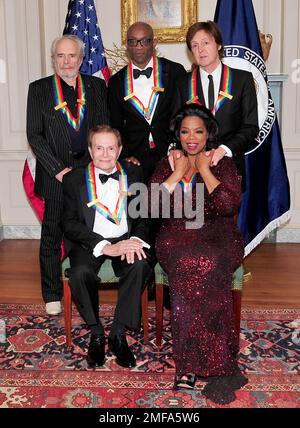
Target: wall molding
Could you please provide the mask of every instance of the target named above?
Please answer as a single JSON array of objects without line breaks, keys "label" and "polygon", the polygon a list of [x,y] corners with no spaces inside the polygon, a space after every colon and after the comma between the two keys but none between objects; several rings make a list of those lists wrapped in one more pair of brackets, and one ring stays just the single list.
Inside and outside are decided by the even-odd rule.
[{"label": "wall molding", "polygon": [[10,225],[7,225],[3,226],[3,239],[40,239],[41,231],[41,226],[34,226]]},{"label": "wall molding", "polygon": [[[9,226],[0,226],[0,240],[7,239],[40,239],[41,230],[41,226],[30,226],[13,225]],[[300,243],[300,229],[279,228],[275,232],[270,234],[270,236],[265,239],[264,242],[273,243]]]},{"label": "wall molding", "polygon": [[280,228],[277,230],[276,237],[276,243],[300,243],[300,229],[285,229],[287,228],[281,229]]}]

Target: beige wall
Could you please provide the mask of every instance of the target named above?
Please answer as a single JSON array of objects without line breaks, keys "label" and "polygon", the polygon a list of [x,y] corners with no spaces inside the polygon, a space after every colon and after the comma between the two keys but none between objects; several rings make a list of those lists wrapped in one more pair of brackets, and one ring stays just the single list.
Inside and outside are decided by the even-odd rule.
[{"label": "beige wall", "polygon": [[[25,132],[26,102],[27,91],[29,82],[51,73],[49,50],[53,38],[61,34],[63,29],[68,0],[0,0],[0,173],[0,230],[2,221],[4,232],[13,229],[15,234],[21,233],[23,225],[32,230],[38,231],[38,223],[25,197],[21,183],[21,174],[27,150],[27,144]],[[284,229],[293,241],[300,239],[300,107],[300,82],[296,83],[296,78],[300,79],[300,72],[295,71],[295,63],[300,56],[300,0],[253,0],[259,28],[266,33],[272,33],[274,40],[270,58],[267,65],[269,73],[284,73],[290,76],[283,89],[282,138],[291,186],[292,204],[292,219]],[[120,26],[120,0],[95,0],[104,45],[108,48],[112,48],[115,42],[119,47],[121,43]],[[184,44],[158,45],[160,54],[183,64],[188,69],[190,64]],[[200,20],[213,19],[216,0],[200,0],[198,16]],[[294,83],[291,77],[294,72]],[[300,69],[300,59],[297,65]]]}]

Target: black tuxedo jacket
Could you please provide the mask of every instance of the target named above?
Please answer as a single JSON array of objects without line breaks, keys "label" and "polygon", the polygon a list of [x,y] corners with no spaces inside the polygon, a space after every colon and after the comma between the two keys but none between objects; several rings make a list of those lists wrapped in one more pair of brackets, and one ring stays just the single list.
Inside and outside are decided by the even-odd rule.
[{"label": "black tuxedo jacket", "polygon": [[160,58],[162,65],[162,76],[164,91],[160,93],[151,123],[149,124],[145,119],[134,107],[130,102],[124,100],[124,79],[126,66],[110,78],[108,89],[108,98],[110,113],[111,125],[119,130],[122,136],[123,148],[121,155],[123,159],[130,156],[134,156],[141,162],[142,166],[146,162],[149,155],[149,135],[151,131],[160,158],[164,157],[167,153],[168,147],[168,132],[170,119],[180,106],[176,87],[177,81],[183,78],[186,74],[185,70],[182,65],[171,61],[164,58]]},{"label": "black tuxedo jacket", "polygon": [[[237,167],[238,173],[245,179],[245,163],[244,154],[256,146],[255,139],[259,132],[258,121],[257,100],[254,82],[251,72],[231,68],[232,76],[232,100],[227,99],[217,112],[215,116],[219,126],[219,137],[218,144],[223,144],[230,148],[233,154],[233,159]],[[189,100],[188,84],[191,73],[188,73],[184,79],[178,84],[182,106]],[[197,73],[197,95],[201,104],[205,106],[205,101],[200,77],[200,73]],[[221,89],[222,83],[224,68],[223,69],[220,85]]]},{"label": "black tuxedo jacket", "polygon": [[[89,252],[93,252],[94,247],[101,241],[110,238],[105,238],[93,231],[96,210],[92,207],[88,208],[87,203],[89,202],[88,197],[85,174],[85,168],[78,168],[63,176],[63,187],[64,213],[62,223],[64,233],[67,253],[72,247],[72,243],[78,244]],[[149,220],[140,218],[132,219],[127,215],[128,231],[128,237],[135,236],[149,243]],[[132,184],[142,182],[142,171],[140,167],[122,160],[122,164],[127,174],[128,187]],[[127,203],[128,205],[133,197],[128,197]]]},{"label": "black tuxedo jacket", "polygon": [[[54,198],[56,196],[61,195],[61,185],[54,176],[67,167],[75,168],[79,166],[86,165],[90,159],[88,149],[82,158],[77,160],[73,158],[70,138],[65,117],[61,112],[54,109],[56,105],[52,87],[52,76],[50,76],[31,83],[29,87],[27,106],[27,136],[29,144],[36,157],[35,193],[41,196]],[[107,93],[106,86],[103,80],[92,76],[82,75],[83,80],[86,91],[86,108],[85,112],[87,123],[87,129],[100,124],[108,124]]]}]

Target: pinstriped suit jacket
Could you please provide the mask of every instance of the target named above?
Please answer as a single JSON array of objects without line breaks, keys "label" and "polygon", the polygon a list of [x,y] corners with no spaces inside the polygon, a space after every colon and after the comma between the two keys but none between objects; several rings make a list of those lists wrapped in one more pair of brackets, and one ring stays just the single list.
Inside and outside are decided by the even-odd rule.
[{"label": "pinstriped suit jacket", "polygon": [[[60,198],[62,194],[61,184],[56,180],[55,175],[67,167],[75,168],[87,164],[90,159],[88,152],[82,158],[77,160],[73,158],[72,153],[70,137],[68,131],[68,125],[64,115],[59,111],[54,110],[55,102],[52,86],[52,76],[50,76],[31,83],[29,87],[27,106],[27,136],[29,144],[37,158],[35,184],[35,193],[46,198]],[[86,91],[86,108],[85,113],[87,121],[87,130],[94,126],[108,123],[107,92],[106,86],[103,80],[92,76],[82,75],[83,80]]]}]

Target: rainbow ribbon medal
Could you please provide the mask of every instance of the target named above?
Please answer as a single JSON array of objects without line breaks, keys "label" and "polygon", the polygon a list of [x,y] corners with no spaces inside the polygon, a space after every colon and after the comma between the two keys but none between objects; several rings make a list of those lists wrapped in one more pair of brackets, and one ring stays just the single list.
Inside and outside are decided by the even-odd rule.
[{"label": "rainbow ribbon medal", "polygon": [[196,182],[196,178],[197,174],[196,172],[189,181],[185,176],[179,182],[182,188],[184,193],[186,193],[191,192],[193,187]]},{"label": "rainbow ribbon medal", "polygon": [[64,101],[64,97],[61,85],[61,80],[58,74],[54,74],[53,79],[53,88],[55,101],[56,105],[54,108],[56,111],[59,110],[65,115],[68,123],[77,131],[79,130],[84,118],[86,97],[86,94],[82,78],[80,74],[78,74],[77,81],[77,86],[78,90],[77,97],[78,95],[77,102],[77,117],[75,118],[67,106],[67,102]]},{"label": "rainbow ribbon medal", "polygon": [[88,196],[90,202],[86,205],[90,208],[91,207],[97,211],[102,215],[108,220],[117,225],[119,225],[121,220],[122,214],[125,208],[128,190],[127,176],[124,169],[119,162],[116,163],[116,167],[120,174],[119,185],[120,187],[118,200],[113,214],[108,207],[101,203],[97,196],[95,174],[94,164],[91,161],[86,168],[85,173],[86,177],[86,181]]},{"label": "rainbow ribbon medal", "polygon": [[148,120],[150,120],[153,112],[157,97],[159,96],[159,92],[164,92],[163,84],[162,79],[162,66],[161,62],[157,56],[153,56],[153,66],[154,86],[152,87],[152,91],[147,108],[143,104],[139,99],[134,93],[133,84],[133,74],[132,70],[133,68],[132,63],[128,64],[125,72],[124,81],[124,89],[125,95],[124,100],[129,101],[138,112],[144,117]]},{"label": "rainbow ribbon medal", "polygon": [[[215,114],[225,102],[232,99],[234,97],[231,95],[232,87],[232,74],[231,69],[227,65],[223,64],[223,72],[221,88],[218,98],[212,111],[213,114]],[[197,74],[199,71],[198,67],[193,70],[193,71],[189,77],[188,88],[188,94],[189,98],[186,104],[190,104],[195,103],[201,105],[201,104],[197,95]]]},{"label": "rainbow ribbon medal", "polygon": [[195,103],[196,104],[201,105],[201,104],[197,95],[197,73],[199,72],[199,68],[197,66],[193,71],[189,77],[188,88],[188,96],[189,98],[186,104],[191,104]]}]

